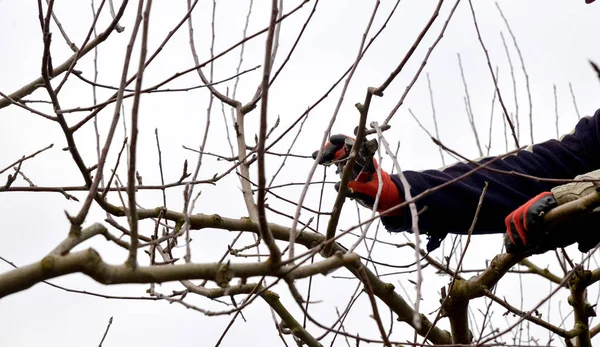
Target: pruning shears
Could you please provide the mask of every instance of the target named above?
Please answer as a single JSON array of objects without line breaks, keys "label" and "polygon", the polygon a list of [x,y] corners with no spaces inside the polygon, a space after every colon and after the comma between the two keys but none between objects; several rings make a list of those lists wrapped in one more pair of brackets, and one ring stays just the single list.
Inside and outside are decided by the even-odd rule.
[{"label": "pruning shears", "polygon": [[[372,178],[376,171],[373,158],[378,148],[378,143],[376,139],[368,140],[365,138],[358,152],[358,155],[352,170],[352,175],[351,179],[360,182],[369,182]],[[346,137],[344,141],[344,145],[342,149],[345,152],[342,158],[346,159],[349,155],[352,148],[355,144],[354,138]],[[337,169],[336,173],[340,173],[345,166],[346,160],[341,160],[336,163]]]}]

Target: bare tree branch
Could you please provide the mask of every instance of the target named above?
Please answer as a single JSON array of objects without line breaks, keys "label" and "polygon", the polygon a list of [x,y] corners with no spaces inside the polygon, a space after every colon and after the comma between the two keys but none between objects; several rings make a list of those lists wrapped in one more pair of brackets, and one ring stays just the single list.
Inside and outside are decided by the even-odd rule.
[{"label": "bare tree branch", "polygon": [[[68,70],[77,57],[81,57],[106,40],[118,24],[118,22],[123,15],[129,0],[123,0],[118,12],[113,20],[103,32],[64,62],[52,70],[51,75],[54,76],[58,76]],[[10,93],[10,98],[17,101],[29,95],[43,85],[43,78],[40,77],[11,94]],[[5,98],[0,100],[0,109],[10,105],[12,100]]]},{"label": "bare tree branch", "polygon": [[[269,249],[270,255],[270,259],[276,267],[281,260],[281,253],[273,238],[272,234],[268,227],[265,208],[266,189],[265,156],[265,144],[267,132],[267,114],[269,87],[269,81],[271,73],[275,25],[278,13],[277,0],[272,0],[271,9],[271,19],[266,42],[263,76],[261,89],[262,89],[260,124],[260,131],[257,149],[258,163],[258,194],[257,199],[258,221],[260,228],[260,233],[261,237]],[[290,254],[294,253],[290,249]]]}]

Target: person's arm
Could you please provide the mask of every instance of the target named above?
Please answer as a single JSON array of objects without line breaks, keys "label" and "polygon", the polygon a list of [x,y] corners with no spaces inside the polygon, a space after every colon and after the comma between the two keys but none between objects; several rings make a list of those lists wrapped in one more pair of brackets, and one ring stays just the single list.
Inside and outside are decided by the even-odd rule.
[{"label": "person's arm", "polygon": [[[475,234],[504,233],[506,229],[504,221],[505,217],[518,207],[540,193],[548,191],[560,184],[534,180],[517,176],[492,172],[484,168],[463,179],[417,200],[416,204],[419,211],[419,229],[431,236],[429,250],[435,249],[447,233],[463,234],[467,232],[473,219],[477,204],[486,181],[489,185],[474,231]],[[490,168],[512,171],[543,178],[568,179],[600,168],[600,109],[594,116],[581,119],[572,132],[559,140],[552,140],[537,144],[516,154],[500,159],[489,165]],[[427,190],[452,180],[476,167],[474,163],[459,163],[440,170],[414,171],[403,171],[411,187],[411,195],[415,196]],[[407,207],[399,216],[383,216],[382,220],[387,229],[392,232],[409,230],[411,225],[410,214]],[[391,179],[404,197],[403,187],[398,177],[392,174]],[[484,158],[477,163],[484,163],[494,158]]]}]

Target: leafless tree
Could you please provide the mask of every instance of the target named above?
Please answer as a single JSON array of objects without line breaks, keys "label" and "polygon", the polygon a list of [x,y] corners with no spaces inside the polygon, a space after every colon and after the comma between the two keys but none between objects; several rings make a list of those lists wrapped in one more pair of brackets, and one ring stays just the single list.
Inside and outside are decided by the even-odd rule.
[{"label": "leafless tree", "polygon": [[[391,161],[390,167],[402,177],[400,162],[385,137],[392,121],[423,72],[461,4],[474,23],[474,36],[485,55],[491,101],[488,155],[492,141],[494,111],[502,116],[506,138],[515,143],[510,155],[521,149],[519,121],[516,74],[509,51],[518,52],[529,100],[528,123],[532,126],[530,80],[509,19],[497,8],[506,26],[496,30],[510,34],[511,42],[502,37],[505,55],[490,56],[477,20],[477,3],[438,0],[404,54],[395,57],[395,66],[373,87],[364,85],[364,100],[348,100],[348,89],[372,46],[397,17],[400,1],[384,4],[374,0],[352,61],[331,85],[318,87],[323,93],[296,115],[297,107],[283,117],[272,113],[274,100],[293,97],[294,92],[278,89],[278,80],[290,69],[298,68],[295,57],[322,2],[272,0],[268,5],[246,1],[242,27],[237,42],[219,41],[219,2],[204,4],[210,16],[198,10],[199,1],[188,0],[184,10],[160,41],[152,31],[161,16],[152,0],[93,3],[86,31],[73,34],[60,23],[77,14],[58,10],[54,0],[37,3],[43,45],[39,77],[13,91],[0,91],[0,116],[5,123],[14,109],[61,133],[60,138],[47,137],[51,144],[29,153],[17,144],[2,156],[0,196],[8,200],[18,195],[32,200],[44,193],[59,194],[66,199],[68,227],[61,242],[42,251],[37,260],[18,266],[5,257],[0,259],[14,268],[0,273],[0,299],[42,284],[78,295],[92,295],[114,300],[167,301],[207,316],[228,315],[232,318],[218,341],[206,341],[207,345],[224,343],[231,326],[256,301],[265,301],[264,326],[274,323],[282,344],[294,343],[312,346],[371,343],[387,345],[565,345],[590,346],[600,326],[591,324],[595,305],[586,291],[600,279],[600,268],[592,250],[576,263],[561,249],[550,267],[536,265],[532,259],[500,252],[485,264],[465,260],[470,253],[471,233],[487,190],[483,189],[479,206],[473,206],[473,225],[467,236],[447,239],[439,256],[426,253],[420,243],[418,215],[414,202],[443,185],[416,196],[408,196],[401,206],[413,216],[412,235],[384,235],[377,213],[357,213],[350,224],[342,218],[342,206],[354,213],[353,203],[344,196],[354,162],[366,135],[379,139],[379,161]],[[341,174],[340,191],[333,198],[333,178],[326,175],[308,153],[324,146],[346,102],[357,102],[354,116],[344,116],[356,129],[356,143]],[[147,289],[137,297],[119,296],[69,288],[51,282],[55,278],[77,272],[103,284],[145,284]],[[409,112],[436,144],[442,158],[469,159],[444,145],[441,138],[453,137],[438,126],[435,109],[435,75],[426,75],[432,111]],[[484,153],[481,125],[489,120],[473,111],[473,100],[468,91],[469,69],[458,55],[462,80],[455,85],[465,92],[464,103],[479,155]],[[76,168],[78,177],[67,183],[56,175],[27,169],[29,165],[62,148],[70,157],[61,167]],[[600,205],[599,194],[558,207],[544,217],[549,226]],[[187,42],[188,66],[178,70],[163,66],[164,55]],[[116,266],[104,260],[102,252],[90,246],[101,235],[123,260]],[[345,287],[342,308],[323,299],[313,288]],[[550,291],[538,291],[523,305],[525,276],[549,285]],[[401,73],[408,76],[400,96],[385,93]],[[309,116],[327,101],[329,121],[314,123]],[[444,285],[433,292],[423,289],[424,276],[438,276]],[[103,74],[97,60],[109,57],[119,74]],[[499,83],[499,64],[504,67],[510,61],[509,89]],[[567,300],[571,308],[558,319],[550,304]],[[227,204],[235,200],[243,201],[246,211],[243,215],[230,214]],[[168,103],[173,114],[152,116],[154,103]],[[374,115],[373,105],[383,99],[391,103],[387,114]],[[195,139],[180,137],[178,128],[197,128]],[[118,320],[111,318],[103,331],[101,346]],[[284,30],[294,31],[294,40],[281,40]],[[249,20],[262,10],[260,28]],[[435,130],[432,136],[425,126],[431,119]],[[579,116],[573,88],[569,84],[572,101]],[[214,191],[210,202],[203,202],[204,194]],[[519,280],[521,285],[502,286]],[[299,149],[310,140],[312,147]],[[492,160],[469,173],[485,168]]]}]

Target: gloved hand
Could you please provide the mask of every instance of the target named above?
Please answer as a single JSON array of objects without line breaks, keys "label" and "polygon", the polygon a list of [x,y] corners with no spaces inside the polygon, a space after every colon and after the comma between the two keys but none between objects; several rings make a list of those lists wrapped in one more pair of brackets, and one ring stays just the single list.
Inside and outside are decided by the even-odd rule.
[{"label": "gloved hand", "polygon": [[505,218],[506,233],[504,239],[505,246],[508,253],[517,253],[535,251],[542,242],[545,243],[543,239],[546,234],[543,224],[543,215],[550,210],[558,205],[558,204],[552,192],[543,192],[516,209]]},{"label": "gloved hand", "polygon": [[[372,209],[377,194],[379,183],[378,175],[376,171],[378,167],[377,161],[370,156],[369,158],[359,158],[354,165],[350,182],[348,184],[349,192],[348,197],[355,199],[362,205],[368,208]],[[323,150],[323,154],[319,164],[328,166],[334,163],[338,165],[338,173],[341,173],[346,159],[349,155],[354,139],[345,135],[338,134],[330,136],[330,141],[326,144]],[[378,205],[377,211],[381,212],[401,203],[403,200],[395,184],[388,173],[381,169],[382,189]],[[319,151],[315,151],[312,156],[315,160]],[[336,190],[339,190],[339,181],[335,186]]]},{"label": "gloved hand", "polygon": [[532,251],[534,253],[541,253],[559,247],[565,247],[577,242],[580,252],[587,252],[595,247],[600,241],[600,233],[596,231],[600,223],[600,206],[590,213],[572,218],[550,228],[542,225],[543,214],[553,208],[585,197],[590,194],[596,194],[597,189],[595,184],[589,180],[600,180],[600,169],[576,176],[576,181],[554,187],[550,192],[541,193],[508,215],[505,220],[506,227],[505,242],[507,252],[511,253]]}]

